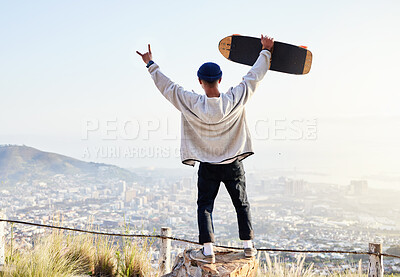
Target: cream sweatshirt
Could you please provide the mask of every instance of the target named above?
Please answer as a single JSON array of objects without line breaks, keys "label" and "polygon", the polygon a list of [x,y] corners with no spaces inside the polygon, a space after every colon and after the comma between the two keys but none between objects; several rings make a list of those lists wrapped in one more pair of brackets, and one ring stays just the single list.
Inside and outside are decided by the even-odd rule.
[{"label": "cream sweatshirt", "polygon": [[256,89],[259,83],[265,75],[270,65],[271,54],[268,50],[262,50],[256,62],[238,85],[229,89],[226,93],[220,93],[220,97],[216,97],[210,98],[205,95],[186,90],[172,81],[160,71],[159,66],[155,63],[150,66],[148,70],[155,84],[164,97],[172,103],[181,113],[181,146],[180,150],[182,163],[189,165],[194,166],[195,162],[222,163],[237,158],[241,160],[253,154],[254,154],[251,141],[251,137],[246,119],[245,105]]}]

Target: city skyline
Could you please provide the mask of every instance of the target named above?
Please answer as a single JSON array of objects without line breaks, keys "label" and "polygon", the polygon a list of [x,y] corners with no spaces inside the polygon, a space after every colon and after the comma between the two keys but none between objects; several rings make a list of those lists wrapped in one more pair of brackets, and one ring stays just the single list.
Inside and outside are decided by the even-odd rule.
[{"label": "city skyline", "polygon": [[[168,226],[172,228],[172,235],[176,237],[196,241],[197,235],[195,212],[196,191],[194,187],[196,180],[195,176],[170,172],[144,169],[136,172],[140,178],[135,182],[112,178],[105,178],[100,182],[84,176],[72,176],[60,174],[41,180],[22,182],[15,186],[0,190],[0,203],[8,219],[45,224],[59,224],[62,217],[62,226],[83,229],[91,229],[116,233],[127,232],[129,227],[129,234],[153,234],[162,227]],[[256,246],[262,248],[324,250],[367,251],[369,242],[382,243],[384,252],[400,243],[397,234],[400,229],[399,210],[396,193],[370,188],[367,182],[355,180],[348,186],[340,186],[283,177],[267,177],[258,172],[247,175],[253,186],[249,187],[249,199],[251,203],[256,235],[255,240]],[[230,198],[225,188],[221,187],[213,214],[217,244],[232,246],[239,246],[236,217]],[[30,247],[35,237],[46,234],[46,229],[16,224],[13,229],[14,249]],[[315,261],[315,270],[325,269],[329,265],[335,266],[350,263],[353,256],[338,254],[320,254],[307,255],[308,261]],[[400,271],[395,260],[385,259],[385,269]],[[152,251],[152,261],[157,265],[159,249],[156,242]],[[187,245],[178,243],[173,246],[173,255],[180,253]],[[11,235],[9,227],[6,231],[8,241]]]}]

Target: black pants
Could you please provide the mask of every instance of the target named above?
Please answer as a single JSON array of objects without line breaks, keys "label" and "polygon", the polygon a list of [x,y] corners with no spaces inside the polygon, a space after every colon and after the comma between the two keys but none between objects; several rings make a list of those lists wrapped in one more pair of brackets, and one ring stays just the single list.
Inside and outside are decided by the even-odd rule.
[{"label": "black pants", "polygon": [[251,222],[250,205],[248,201],[246,192],[245,175],[242,162],[236,160],[235,162],[228,164],[218,165],[207,163],[200,163],[198,174],[198,198],[197,202],[198,208],[197,212],[198,214],[199,240],[201,244],[215,241],[214,236],[214,229],[212,219],[212,214],[214,206],[214,202],[219,190],[220,183],[223,182],[231,198],[236,211],[239,230],[239,238],[242,240],[251,240],[254,236]]}]

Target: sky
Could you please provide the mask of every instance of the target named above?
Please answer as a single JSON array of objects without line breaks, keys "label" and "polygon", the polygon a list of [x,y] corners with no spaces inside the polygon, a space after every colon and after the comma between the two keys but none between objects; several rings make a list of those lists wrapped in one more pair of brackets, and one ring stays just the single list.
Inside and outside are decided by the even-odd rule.
[{"label": "sky", "polygon": [[276,40],[297,45],[306,45],[313,54],[313,63],[309,75],[297,76],[269,71],[246,108],[256,154],[244,161],[247,171],[266,169],[285,169],[317,173],[328,181],[346,185],[353,179],[367,179],[371,185],[396,187],[400,186],[400,103],[398,78],[400,60],[399,1],[126,1],[89,1],[0,1],[0,144],[22,144],[88,161],[111,163],[124,167],[161,167],[184,168],[179,159],[180,118],[178,111],[159,94],[136,50],[146,52],[148,43],[152,45],[153,58],[167,76],[187,89],[203,93],[196,76],[197,69],[204,62],[213,61],[221,66],[224,75],[219,89],[223,92],[239,83],[250,67],[227,61],[218,51],[218,43],[225,35],[238,34],[259,37],[262,33],[271,36]]}]

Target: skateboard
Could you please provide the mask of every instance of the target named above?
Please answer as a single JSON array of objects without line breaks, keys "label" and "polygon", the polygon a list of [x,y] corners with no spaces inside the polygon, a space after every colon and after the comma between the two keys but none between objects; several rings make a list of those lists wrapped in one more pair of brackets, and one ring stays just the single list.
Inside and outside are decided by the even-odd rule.
[{"label": "skateboard", "polygon": [[[312,57],[312,53],[303,46],[297,46],[281,42],[275,41],[272,53],[270,68],[270,70],[292,74],[301,75],[306,74],[311,70]],[[223,38],[219,43],[219,50],[224,57],[234,62],[252,66],[257,59],[262,48],[261,39],[252,37],[237,35],[233,35]]]}]

